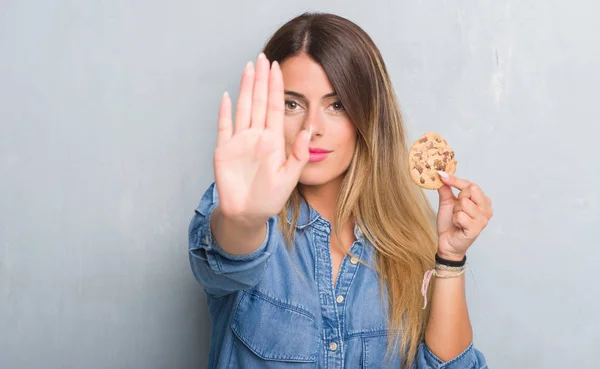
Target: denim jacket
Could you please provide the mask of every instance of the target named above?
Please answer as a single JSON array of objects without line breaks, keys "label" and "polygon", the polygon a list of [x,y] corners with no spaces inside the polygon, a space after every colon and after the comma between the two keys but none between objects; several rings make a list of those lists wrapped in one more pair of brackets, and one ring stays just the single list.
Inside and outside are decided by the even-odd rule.
[{"label": "denim jacket", "polygon": [[[282,233],[278,229],[278,216],[273,216],[268,220],[265,240],[256,251],[246,255],[232,255],[223,250],[212,238],[209,222],[211,213],[218,204],[216,185],[212,183],[203,196],[189,225],[189,258],[194,276],[204,286],[212,325],[211,344],[208,367],[215,368],[399,368],[401,359],[398,353],[392,355],[391,361],[384,361],[387,344],[387,305],[382,303],[377,273],[373,268],[374,248],[355,226],[356,240],[351,247],[350,251],[368,265],[363,265],[354,257],[344,257],[335,287],[333,283],[329,239],[332,225],[303,200],[296,230],[296,240],[293,249],[285,246]],[[457,357],[444,363],[432,353],[425,344],[421,342],[413,368],[479,369],[487,368],[484,356],[471,345]]]}]

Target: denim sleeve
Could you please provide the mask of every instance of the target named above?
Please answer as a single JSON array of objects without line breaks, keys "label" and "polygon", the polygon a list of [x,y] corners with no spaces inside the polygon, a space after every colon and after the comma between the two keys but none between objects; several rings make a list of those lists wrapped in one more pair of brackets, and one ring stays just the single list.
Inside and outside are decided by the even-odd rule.
[{"label": "denim sleeve", "polygon": [[250,288],[259,283],[263,276],[269,259],[278,245],[281,237],[277,229],[277,217],[273,216],[267,223],[267,231],[265,239],[258,249],[249,254],[241,255],[230,254],[221,248],[213,239],[210,228],[210,216],[219,203],[219,198],[214,181],[205,192],[189,225],[189,260],[194,277],[202,284],[206,292],[213,297],[221,297],[236,291]]},{"label": "denim sleeve", "polygon": [[446,362],[444,362],[433,354],[426,344],[422,343],[419,347],[417,354],[416,365],[416,369],[488,369],[488,367],[484,355],[474,347],[472,343],[466,350],[456,357]]}]

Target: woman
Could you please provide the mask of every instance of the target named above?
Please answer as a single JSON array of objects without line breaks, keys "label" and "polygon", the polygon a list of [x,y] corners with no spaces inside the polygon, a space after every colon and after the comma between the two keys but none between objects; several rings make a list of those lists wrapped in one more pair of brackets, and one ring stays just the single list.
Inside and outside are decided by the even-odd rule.
[{"label": "woman", "polygon": [[[212,340],[209,361],[210,368],[399,368],[486,368],[484,356],[472,346],[472,333],[465,299],[464,264],[466,252],[492,215],[491,202],[475,184],[441,172],[445,186],[439,190],[440,204],[436,217],[422,191],[410,180],[405,130],[392,86],[380,52],[366,33],[354,23],[333,14],[305,13],[282,26],[270,39],[254,65],[250,61],[244,70],[233,123],[231,101],[226,92],[220,106],[214,164],[215,182],[205,191],[189,228],[189,256],[194,275],[205,288],[212,325]],[[421,286],[424,276],[435,264],[437,279],[428,294],[429,302],[424,310]],[[451,186],[461,191],[456,198]]]}]

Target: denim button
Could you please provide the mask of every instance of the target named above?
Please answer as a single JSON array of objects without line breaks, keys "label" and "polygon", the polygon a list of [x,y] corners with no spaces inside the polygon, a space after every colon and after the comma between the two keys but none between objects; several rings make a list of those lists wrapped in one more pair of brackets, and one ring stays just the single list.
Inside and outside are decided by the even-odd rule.
[{"label": "denim button", "polygon": [[336,342],[331,342],[329,346],[329,349],[332,351],[336,351],[338,346]]},{"label": "denim button", "polygon": [[341,295],[339,295],[336,299],[336,300],[338,303],[342,303],[344,301],[344,297]]}]

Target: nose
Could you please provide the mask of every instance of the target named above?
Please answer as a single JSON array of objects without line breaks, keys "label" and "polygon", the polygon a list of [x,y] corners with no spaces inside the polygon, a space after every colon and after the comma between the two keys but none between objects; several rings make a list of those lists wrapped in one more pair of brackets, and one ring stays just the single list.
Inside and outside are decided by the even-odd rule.
[{"label": "nose", "polygon": [[314,109],[311,111],[309,111],[307,115],[303,124],[303,129],[309,129],[312,125],[312,136],[323,136],[325,127],[324,120],[321,113],[318,109]]}]

